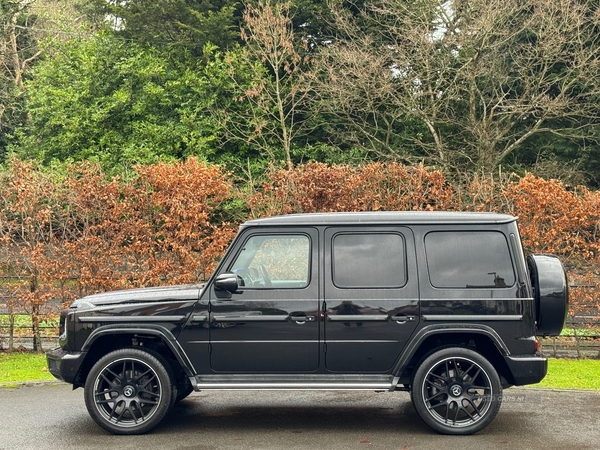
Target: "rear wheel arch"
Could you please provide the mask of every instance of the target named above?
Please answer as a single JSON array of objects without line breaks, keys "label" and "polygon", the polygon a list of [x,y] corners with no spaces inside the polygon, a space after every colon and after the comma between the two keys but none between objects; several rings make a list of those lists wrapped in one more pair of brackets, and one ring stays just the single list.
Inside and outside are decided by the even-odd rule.
[{"label": "rear wheel arch", "polygon": [[502,384],[505,388],[514,384],[514,380],[509,368],[503,356],[509,353],[501,339],[495,334],[488,333],[484,325],[484,329],[455,329],[451,330],[444,328],[432,329],[413,340],[417,342],[412,349],[407,350],[396,366],[396,372],[400,377],[401,383],[410,385],[415,371],[423,360],[433,353],[441,349],[449,347],[461,347],[476,351],[489,361],[495,368],[502,380]]}]

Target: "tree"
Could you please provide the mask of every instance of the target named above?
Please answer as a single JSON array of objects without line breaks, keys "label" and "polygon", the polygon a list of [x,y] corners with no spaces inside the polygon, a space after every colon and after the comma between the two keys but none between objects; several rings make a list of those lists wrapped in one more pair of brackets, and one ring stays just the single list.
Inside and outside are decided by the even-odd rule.
[{"label": "tree", "polygon": [[298,42],[295,36],[288,3],[265,3],[261,1],[255,6],[248,5],[244,13],[244,24],[242,30],[242,39],[247,45],[239,51],[226,54],[225,59],[231,79],[230,94],[234,101],[216,106],[214,113],[220,117],[228,137],[233,140],[253,146],[271,160],[283,160],[289,169],[293,166],[292,155],[294,145],[298,144],[301,136],[307,132],[306,107],[310,94],[310,86],[302,71],[306,66],[306,60],[301,53],[301,46],[306,42]]},{"label": "tree", "polygon": [[529,2],[514,0],[414,0],[407,2],[376,0],[367,5],[363,15],[378,26],[361,27],[340,8],[336,9],[336,24],[345,37],[321,49],[318,74],[315,78],[322,99],[318,106],[351,129],[349,133],[338,129],[340,136],[382,156],[412,160],[416,157],[455,171],[481,170],[488,173],[525,147],[534,135],[555,134],[570,138],[592,137],[590,131],[600,119],[597,103],[600,95],[600,14],[593,0],[537,0]]},{"label": "tree", "polygon": [[24,74],[28,68],[40,55],[36,40],[32,35],[30,28],[31,24],[35,22],[35,15],[30,14],[31,2],[15,0],[0,0],[0,7],[0,138],[0,161],[4,161],[6,154],[6,147],[10,140],[10,135],[18,124],[24,119],[24,115],[21,92],[22,91]]},{"label": "tree", "polygon": [[73,3],[76,0],[0,0],[0,162],[4,162],[7,150],[15,141],[15,130],[23,125],[27,117],[27,111],[25,103],[25,82],[31,75],[31,68],[45,57],[40,43],[46,39],[51,38],[60,41],[70,37],[74,33],[80,33],[87,25],[76,15]]},{"label": "tree", "polygon": [[184,58],[187,53],[197,57],[203,54],[204,46],[209,42],[224,50],[239,41],[239,25],[243,3],[235,0],[178,0],[158,1],[137,0],[117,1],[94,0],[90,2],[81,2],[80,8],[98,21],[103,20],[118,38],[169,50],[165,52]]},{"label": "tree", "polygon": [[157,50],[129,43],[105,33],[88,37],[75,37],[65,42],[51,41],[48,48],[49,57],[37,65],[30,80],[26,83],[28,108],[30,120],[21,130],[21,146],[14,151],[24,157],[35,157],[47,163],[55,159],[61,161],[95,159],[114,171],[138,163],[153,163],[163,159],[179,159],[193,155],[202,156],[213,153],[218,147],[216,140],[219,125],[208,113],[208,107],[212,99],[212,89],[202,69],[170,62]]}]

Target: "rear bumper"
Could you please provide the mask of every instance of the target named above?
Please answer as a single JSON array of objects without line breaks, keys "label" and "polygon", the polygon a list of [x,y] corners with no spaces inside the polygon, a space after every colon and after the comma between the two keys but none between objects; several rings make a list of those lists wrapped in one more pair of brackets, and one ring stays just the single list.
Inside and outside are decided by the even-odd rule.
[{"label": "rear bumper", "polygon": [[548,368],[548,363],[547,358],[540,356],[533,356],[529,355],[525,356],[515,356],[513,355],[504,357],[506,363],[513,378],[513,385],[521,385],[534,384],[539,382],[546,376]]},{"label": "rear bumper", "polygon": [[50,373],[58,379],[74,385],[80,367],[86,353],[71,353],[66,351],[59,347],[49,351],[46,354],[47,363]]}]

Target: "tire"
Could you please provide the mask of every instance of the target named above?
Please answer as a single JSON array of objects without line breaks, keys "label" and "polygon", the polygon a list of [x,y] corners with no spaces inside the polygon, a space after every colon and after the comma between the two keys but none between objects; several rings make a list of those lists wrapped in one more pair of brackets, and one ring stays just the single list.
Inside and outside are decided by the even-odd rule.
[{"label": "tire", "polygon": [[174,393],[173,379],[168,363],[157,353],[130,348],[113,351],[101,358],[92,368],[87,378],[84,390],[85,403],[91,417],[99,426],[114,434],[131,435],[146,433],[155,427],[163,418],[169,409]]},{"label": "tire", "polygon": [[417,368],[412,382],[411,399],[417,412],[426,424],[439,433],[451,435],[468,435],[478,432],[490,424],[500,409],[502,397],[502,388],[500,379],[496,371],[489,361],[475,351],[460,347],[451,347],[438,350],[426,357]]},{"label": "tire", "polygon": [[569,294],[567,278],[563,265],[558,258],[552,255],[530,255],[528,258],[528,265],[535,302],[535,313],[537,334],[544,336],[559,336],[565,324],[568,312],[568,306]]}]

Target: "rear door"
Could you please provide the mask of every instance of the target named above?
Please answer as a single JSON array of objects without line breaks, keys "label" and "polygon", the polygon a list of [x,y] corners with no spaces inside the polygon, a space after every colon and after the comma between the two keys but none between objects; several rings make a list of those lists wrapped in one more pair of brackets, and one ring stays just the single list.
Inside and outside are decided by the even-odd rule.
[{"label": "rear door", "polygon": [[325,362],[327,370],[335,372],[353,373],[384,372],[390,369],[417,326],[418,320],[418,288],[413,233],[408,227],[371,227],[363,229],[338,227],[332,227],[325,230],[325,263],[324,274],[325,296]]}]

